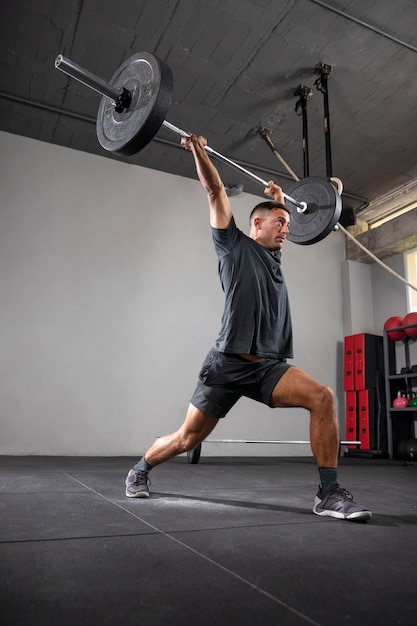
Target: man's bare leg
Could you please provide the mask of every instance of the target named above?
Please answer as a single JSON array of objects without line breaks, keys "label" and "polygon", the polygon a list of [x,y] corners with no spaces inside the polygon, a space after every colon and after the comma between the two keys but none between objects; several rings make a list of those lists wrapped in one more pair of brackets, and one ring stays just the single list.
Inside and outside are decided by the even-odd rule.
[{"label": "man's bare leg", "polygon": [[310,411],[310,437],[311,447],[319,470],[321,485],[314,501],[313,512],[318,515],[353,521],[365,521],[371,519],[372,513],[364,507],[355,503],[351,494],[339,486],[337,479],[337,474],[339,443],[339,429],[333,393],[330,388],[317,382],[298,368],[292,367],[285,373],[277,384],[272,395],[272,407],[302,407]]},{"label": "man's bare leg", "polygon": [[143,498],[149,496],[149,482],[148,473],[154,467],[169,460],[182,453],[193,449],[209,435],[217,424],[218,419],[205,414],[191,404],[190,404],[184,421],[181,427],[175,432],[158,438],[136,465],[130,470],[125,482],[126,486],[126,496],[133,498]]},{"label": "man's bare leg", "polygon": [[209,435],[217,424],[218,419],[205,414],[191,404],[190,404],[184,421],[181,427],[175,432],[158,438],[145,454],[144,457],[147,462],[152,468],[171,459],[180,454],[193,449]]},{"label": "man's bare leg", "polygon": [[275,387],[272,396],[272,407],[302,407],[310,412],[310,436],[311,448],[316,460],[318,467],[337,467],[339,448],[339,428],[333,393],[330,388],[317,382],[299,368],[291,367],[282,377]]}]

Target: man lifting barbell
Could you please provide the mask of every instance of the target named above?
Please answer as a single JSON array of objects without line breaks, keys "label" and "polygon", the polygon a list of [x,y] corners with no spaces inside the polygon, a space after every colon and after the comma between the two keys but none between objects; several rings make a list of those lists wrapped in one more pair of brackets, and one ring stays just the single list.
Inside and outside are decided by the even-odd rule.
[{"label": "man lifting barbell", "polygon": [[373,514],[364,507],[355,503],[351,494],[337,483],[339,432],[333,392],[298,368],[287,363],[287,359],[293,358],[291,317],[285,281],[281,269],[281,249],[288,233],[290,217],[281,188],[270,180],[264,194],[273,199],[259,204],[251,212],[249,237],[242,233],[235,224],[230,203],[218,172],[205,150],[206,140],[202,137],[192,135],[181,138],[182,145],[193,154],[199,179],[207,194],[210,211],[210,222],[215,249],[219,260],[219,275],[225,295],[225,304],[219,336],[202,365],[195,391],[191,399],[185,420],[176,432],[158,438],[128,474],[126,480],[126,496],[133,498],[149,497],[150,470],[180,454],[192,450],[210,434],[219,420],[224,417],[243,395],[274,408],[285,407],[302,407],[310,412],[310,440],[320,476],[320,483],[312,511],[318,515],[356,521],[370,520]]},{"label": "man lifting barbell", "polygon": [[[337,464],[339,445],[338,423],[332,391],[286,361],[292,357],[292,326],[286,288],[281,269],[281,248],[286,238],[301,245],[308,245],[321,240],[335,228],[342,209],[341,197],[330,182],[316,178],[307,178],[294,184],[287,195],[275,183],[265,181],[230,159],[210,148],[204,138],[190,135],[164,119],[172,98],[172,74],[168,64],[149,53],[138,53],[125,61],[108,83],[60,54],[55,61],[56,67],[103,95],[97,118],[97,137],[104,149],[121,154],[134,154],[147,145],[162,125],[181,136],[182,145],[193,153],[199,178],[207,193],[210,209],[210,220],[215,248],[219,259],[219,274],[226,298],[221,330],[214,347],[205,359],[184,423],[175,433],[159,438],[129,472],[126,481],[126,496],[136,498],[149,496],[149,470],[183,452],[194,450],[211,432],[220,418],[224,417],[241,396],[246,396],[272,407],[302,407],[310,412],[310,433],[311,447],[319,469],[320,483],[313,510],[318,515],[359,521],[371,519],[372,513],[354,502],[351,494],[339,486],[337,479]],[[249,238],[237,229],[223,183],[208,154],[233,167],[263,185],[266,195],[274,200],[258,204],[251,213]],[[290,214],[284,200],[296,208],[292,215],[292,226],[289,232]]]}]

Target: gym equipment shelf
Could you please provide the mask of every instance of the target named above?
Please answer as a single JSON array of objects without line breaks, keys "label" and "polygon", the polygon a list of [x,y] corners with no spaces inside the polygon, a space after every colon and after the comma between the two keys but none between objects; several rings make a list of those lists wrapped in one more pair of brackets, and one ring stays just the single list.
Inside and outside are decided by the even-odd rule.
[{"label": "gym equipment shelf", "polygon": [[395,342],[394,348],[399,344],[403,344],[405,365],[398,374],[397,367],[396,351],[393,347],[394,342],[387,336],[391,330],[402,331],[406,328],[416,328],[417,324],[407,325],[392,329],[383,330],[384,362],[385,368],[386,410],[389,458],[398,458],[397,448],[400,441],[407,439],[412,439],[416,437],[415,427],[414,423],[417,419],[417,406],[400,408],[394,407],[393,403],[399,392],[411,397],[413,392],[417,392],[417,365],[410,365],[410,347],[417,339],[408,335],[404,339]]}]

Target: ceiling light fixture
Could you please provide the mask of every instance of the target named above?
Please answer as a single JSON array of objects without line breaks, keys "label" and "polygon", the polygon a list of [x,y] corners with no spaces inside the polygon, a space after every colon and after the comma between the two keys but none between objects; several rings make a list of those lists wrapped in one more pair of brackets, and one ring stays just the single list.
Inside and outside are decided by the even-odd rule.
[{"label": "ceiling light fixture", "polygon": [[369,229],[373,229],[378,227],[385,223],[394,219],[398,217],[403,214],[404,214],[417,207],[417,202],[414,202],[388,215],[384,216],[384,217],[373,222],[369,222]]}]

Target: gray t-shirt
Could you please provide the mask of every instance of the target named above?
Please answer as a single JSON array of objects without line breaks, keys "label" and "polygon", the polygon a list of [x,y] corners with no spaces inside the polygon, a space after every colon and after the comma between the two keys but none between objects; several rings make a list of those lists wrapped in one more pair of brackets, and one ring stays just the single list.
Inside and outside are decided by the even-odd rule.
[{"label": "gray t-shirt", "polygon": [[225,306],[222,318],[222,326],[214,347],[221,352],[252,354],[272,358],[293,358],[291,315],[287,290],[281,268],[281,252],[268,250],[240,231],[232,218],[226,229],[212,229],[213,240],[219,263],[219,274],[222,287],[225,294]]}]

